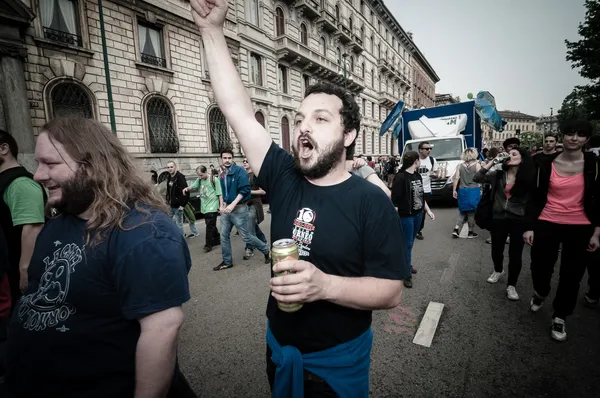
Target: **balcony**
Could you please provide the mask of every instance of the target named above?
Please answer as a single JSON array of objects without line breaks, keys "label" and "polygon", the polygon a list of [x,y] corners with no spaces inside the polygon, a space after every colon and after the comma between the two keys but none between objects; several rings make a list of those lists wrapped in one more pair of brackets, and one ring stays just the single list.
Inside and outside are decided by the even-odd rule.
[{"label": "balcony", "polygon": [[325,31],[331,33],[336,32],[338,28],[337,27],[337,23],[333,6],[327,4],[325,8],[320,10],[320,18],[316,21],[317,27],[321,28]]},{"label": "balcony", "polygon": [[379,100],[380,104],[386,107],[391,108],[395,105],[397,101],[396,100],[393,95],[386,91],[380,91],[379,94]]},{"label": "balcony", "polygon": [[345,44],[351,42],[352,40],[352,33],[348,27],[344,22],[338,21],[337,26],[338,30],[337,35],[338,36],[340,41]]},{"label": "balcony", "polygon": [[378,61],[378,67],[381,72],[386,72],[390,70],[390,64],[386,61],[388,60],[380,59]]},{"label": "balcony", "polygon": [[272,95],[268,90],[262,87],[254,85],[250,85],[248,89],[249,96],[254,100],[266,104],[273,104],[273,100]]},{"label": "balcony", "polygon": [[56,42],[74,46],[82,47],[82,38],[81,36],[62,31],[56,30],[46,27],[43,27],[45,38]]},{"label": "balcony", "polygon": [[319,2],[316,0],[296,0],[295,5],[300,17],[305,15],[308,19],[313,20],[317,18],[321,15],[319,11]]},{"label": "balcony", "polygon": [[355,32],[353,36],[353,41],[349,43],[351,44],[349,45],[351,49],[351,50],[358,54],[362,53],[364,50],[363,41],[358,32]]}]

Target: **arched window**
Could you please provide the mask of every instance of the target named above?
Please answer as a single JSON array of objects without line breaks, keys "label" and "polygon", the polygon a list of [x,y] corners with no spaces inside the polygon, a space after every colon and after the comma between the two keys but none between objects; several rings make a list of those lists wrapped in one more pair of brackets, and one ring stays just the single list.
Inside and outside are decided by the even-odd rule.
[{"label": "arched window", "polygon": [[336,5],[335,8],[335,12],[336,20],[339,21],[340,19],[340,9],[338,5]]},{"label": "arched window", "polygon": [[211,143],[212,153],[220,153],[224,149],[231,148],[232,146],[226,120],[222,112],[218,107],[215,107],[210,110],[208,115],[209,127]]},{"label": "arched window", "polygon": [[363,154],[367,153],[366,150],[366,130],[363,129],[362,136],[362,147],[361,151]]},{"label": "arched window", "polygon": [[283,10],[279,7],[277,7],[275,11],[275,20],[276,32],[276,36],[280,36],[284,34],[285,32],[285,19]]},{"label": "arched window", "polygon": [[175,129],[171,107],[169,103],[165,98],[158,96],[153,96],[146,102],[145,109],[146,122],[149,139],[151,153],[177,153],[179,150],[179,143]]},{"label": "arched window", "polygon": [[365,78],[365,65],[364,61],[361,65],[361,75],[364,80]]},{"label": "arched window", "polygon": [[354,60],[353,56],[350,56],[350,66],[349,68],[351,72],[354,72]]},{"label": "arched window", "polygon": [[256,112],[255,115],[256,120],[264,127],[266,127],[265,124],[265,120],[264,115],[260,112]]},{"label": "arched window", "polygon": [[324,37],[321,37],[320,40],[319,46],[320,54],[323,54],[321,55],[326,56],[326,42]]},{"label": "arched window", "polygon": [[69,81],[67,82],[62,82],[53,87],[50,93],[51,109],[51,118],[60,117],[78,116],[88,118],[94,118],[92,103],[90,97],[84,88],[83,88],[77,83]]},{"label": "arched window", "polygon": [[353,21],[351,17],[349,19],[349,28],[351,33],[354,33],[353,28]]},{"label": "arched window", "polygon": [[283,116],[281,120],[281,124],[282,148],[285,150],[289,152],[290,150],[290,132],[289,119],[285,116]]},{"label": "arched window", "polygon": [[304,45],[308,45],[308,34],[306,25],[303,23],[301,23],[300,28],[301,43]]}]

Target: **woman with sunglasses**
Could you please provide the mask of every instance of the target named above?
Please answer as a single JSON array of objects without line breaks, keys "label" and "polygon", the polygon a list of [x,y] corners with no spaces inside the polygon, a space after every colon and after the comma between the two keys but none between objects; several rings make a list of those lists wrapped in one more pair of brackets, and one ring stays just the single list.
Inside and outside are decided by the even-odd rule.
[{"label": "woman with sunglasses", "polygon": [[528,203],[527,216],[531,223],[522,237],[531,247],[531,272],[535,291],[530,304],[530,310],[537,313],[550,293],[550,284],[559,252],[559,246],[562,242],[562,248],[558,287],[553,304],[554,313],[552,317],[551,337],[558,341],[564,341],[567,337],[565,323],[566,317],[572,314],[577,301],[579,286],[587,266],[593,259],[592,252],[598,250],[600,233],[600,181],[598,160],[593,154],[581,151],[594,131],[592,125],[586,121],[571,121],[562,129],[564,152],[536,159],[536,175],[531,199]]}]

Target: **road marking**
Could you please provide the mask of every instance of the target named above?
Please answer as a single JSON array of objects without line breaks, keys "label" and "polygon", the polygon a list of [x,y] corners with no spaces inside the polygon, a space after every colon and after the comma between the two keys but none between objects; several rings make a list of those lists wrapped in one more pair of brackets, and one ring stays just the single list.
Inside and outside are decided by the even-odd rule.
[{"label": "road marking", "polygon": [[430,302],[423,318],[413,340],[413,343],[419,345],[426,347],[430,347],[444,307],[443,303]]},{"label": "road marking", "polygon": [[457,265],[460,258],[460,254],[452,253],[449,258],[448,262],[449,266],[444,270],[440,280],[441,283],[449,283],[452,278]]}]

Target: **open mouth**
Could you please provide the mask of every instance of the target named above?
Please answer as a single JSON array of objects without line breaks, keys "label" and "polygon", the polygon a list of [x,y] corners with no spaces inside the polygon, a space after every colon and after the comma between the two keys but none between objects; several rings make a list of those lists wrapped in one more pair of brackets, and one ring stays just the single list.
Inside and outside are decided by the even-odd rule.
[{"label": "open mouth", "polygon": [[303,160],[304,159],[310,158],[314,149],[314,147],[312,143],[307,139],[303,138],[299,140],[300,142],[300,156]]}]

